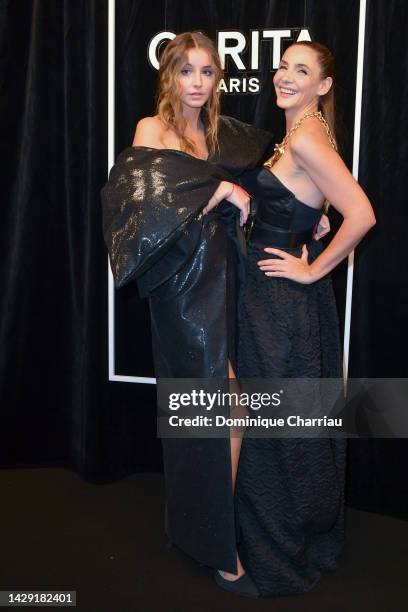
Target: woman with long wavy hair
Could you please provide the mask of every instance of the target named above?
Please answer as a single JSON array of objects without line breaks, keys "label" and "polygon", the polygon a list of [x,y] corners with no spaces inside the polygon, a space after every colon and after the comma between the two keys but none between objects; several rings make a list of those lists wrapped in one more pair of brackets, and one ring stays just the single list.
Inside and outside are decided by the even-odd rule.
[{"label": "woman with long wavy hair", "polygon": [[[236,367],[235,345],[237,289],[243,262],[243,243],[242,226],[248,217],[249,195],[237,184],[240,175],[264,159],[272,142],[271,134],[219,114],[219,94],[217,87],[222,75],[219,57],[213,42],[200,32],[179,34],[166,47],[160,58],[157,114],[138,121],[132,146],[121,152],[102,192],[104,238],[108,247],[115,284],[118,288],[136,279],[140,295],[149,299],[155,372],[159,385],[161,378],[234,378]],[[217,584],[246,595],[256,595],[256,588],[242,567],[237,551],[234,493],[241,435],[222,438],[162,438],[166,495],[166,529],[169,539],[199,562],[214,567]]]}]

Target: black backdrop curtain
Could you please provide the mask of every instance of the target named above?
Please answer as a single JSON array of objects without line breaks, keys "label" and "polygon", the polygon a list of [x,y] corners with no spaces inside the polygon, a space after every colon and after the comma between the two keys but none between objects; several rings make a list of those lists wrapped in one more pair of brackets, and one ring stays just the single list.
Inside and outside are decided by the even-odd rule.
[{"label": "black backdrop curtain", "polygon": [[[39,0],[31,2],[4,2],[0,5],[1,93],[1,176],[3,213],[1,227],[1,409],[0,466],[66,466],[90,481],[105,483],[136,471],[161,469],[161,452],[155,429],[155,386],[108,381],[107,256],[102,237],[99,192],[107,176],[107,34],[108,4],[106,0]],[[361,163],[360,177],[374,204],[380,224],[358,251],[354,292],[351,364],[353,376],[407,376],[403,352],[407,331],[405,318],[407,289],[403,272],[404,210],[402,192],[406,170],[406,145],[402,128],[404,75],[407,63],[404,39],[408,11],[397,1],[368,2]],[[147,65],[146,50],[150,38],[160,30],[202,29],[214,36],[217,29],[243,29],[307,26],[315,39],[326,43],[337,55],[340,86],[338,96],[348,134],[343,153],[350,167],[353,126],[356,53],[359,4],[357,0],[273,2],[201,2],[116,0],[117,27],[116,152],[130,144],[137,119],[152,112],[156,72]],[[352,443],[349,461],[349,503],[374,510],[399,514],[408,513],[407,490],[402,486],[408,447],[403,439]],[[116,370],[122,374],[152,375],[147,305],[139,299],[133,286],[116,294]],[[269,68],[263,60],[260,75],[264,88],[261,96],[225,96],[223,111],[277,132],[280,137],[284,118],[274,109]],[[344,308],[345,265],[336,272],[336,287],[341,319]]]},{"label": "black backdrop curtain", "polygon": [[107,360],[107,256],[102,237],[99,192],[107,177],[107,3],[99,0],[38,0],[33,2],[8,2],[2,4],[1,56],[2,60],[2,128],[7,138],[1,138],[2,197],[1,250],[2,311],[1,324],[1,429],[0,460],[2,466],[68,466],[93,482],[114,479],[137,470],[160,467],[160,445],[154,434],[154,387],[109,383]]},{"label": "black backdrop curtain", "polygon": [[[354,377],[408,377],[408,361],[406,353],[408,344],[408,290],[407,257],[405,229],[408,225],[407,190],[408,162],[408,144],[407,140],[408,112],[406,97],[408,93],[408,53],[406,35],[408,24],[408,5],[395,0],[388,2],[370,2],[368,6],[363,97],[360,163],[360,181],[375,207],[377,224],[372,232],[357,249],[356,255],[351,334],[350,375]],[[350,441],[349,497],[354,506],[408,517],[408,440],[378,440]]]}]

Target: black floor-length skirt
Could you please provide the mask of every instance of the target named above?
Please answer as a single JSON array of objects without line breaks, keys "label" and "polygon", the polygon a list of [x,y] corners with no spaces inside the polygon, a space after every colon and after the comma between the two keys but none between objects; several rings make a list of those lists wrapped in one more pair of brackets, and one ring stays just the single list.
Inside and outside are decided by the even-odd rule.
[{"label": "black floor-length skirt", "polygon": [[[344,543],[344,490],[346,441],[341,439],[317,438],[252,438],[245,434],[240,456],[235,496],[235,503],[239,526],[239,551],[242,563],[256,583],[262,596],[290,595],[306,592],[318,582],[322,572],[333,571]],[[310,285],[304,285],[287,279],[266,277],[258,268],[257,261],[266,257],[262,247],[250,243],[248,253],[247,278],[239,303],[238,377],[289,378],[341,377],[341,353],[336,306],[330,278],[326,277]],[[309,260],[315,259],[322,247],[320,243],[313,241],[309,250]]]}]

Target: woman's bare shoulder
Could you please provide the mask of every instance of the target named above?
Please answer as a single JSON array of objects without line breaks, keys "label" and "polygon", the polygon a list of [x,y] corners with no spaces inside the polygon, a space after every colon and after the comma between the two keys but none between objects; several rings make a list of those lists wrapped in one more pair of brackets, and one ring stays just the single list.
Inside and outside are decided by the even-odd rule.
[{"label": "woman's bare shoulder", "polygon": [[311,117],[302,124],[291,136],[289,140],[289,143],[292,149],[296,150],[300,150],[311,145],[321,145],[331,147],[331,144],[324,126],[320,120],[314,117]]},{"label": "woman's bare shoulder", "polygon": [[308,163],[314,162],[318,163],[322,162],[326,165],[341,159],[332,146],[324,125],[316,118],[310,118],[301,125],[291,136],[288,142],[290,150],[296,160],[301,162]]},{"label": "woman's bare shoulder", "polygon": [[137,123],[132,146],[143,146],[155,148],[161,148],[163,145],[163,136],[165,129],[162,122],[158,116],[150,116],[140,119],[138,123]]}]

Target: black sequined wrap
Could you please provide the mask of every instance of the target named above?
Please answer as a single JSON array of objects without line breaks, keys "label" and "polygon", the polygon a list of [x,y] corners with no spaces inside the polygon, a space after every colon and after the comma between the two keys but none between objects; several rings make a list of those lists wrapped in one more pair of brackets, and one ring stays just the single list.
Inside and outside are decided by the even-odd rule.
[{"label": "black sequined wrap", "polygon": [[[143,147],[129,147],[120,154],[101,193],[103,212],[103,229],[116,288],[136,280],[140,295],[149,298],[152,327],[152,343],[156,378],[227,378],[227,359],[235,365],[234,342],[236,295],[245,245],[237,208],[224,200],[214,212],[202,216],[202,211],[222,180],[237,182],[242,173],[260,163],[270,155],[273,144],[272,134],[223,115],[219,124],[219,150],[206,160],[201,160],[181,151]],[[236,538],[231,476],[230,439],[162,439],[166,487],[167,533],[174,543],[201,563],[236,573]]]}]

